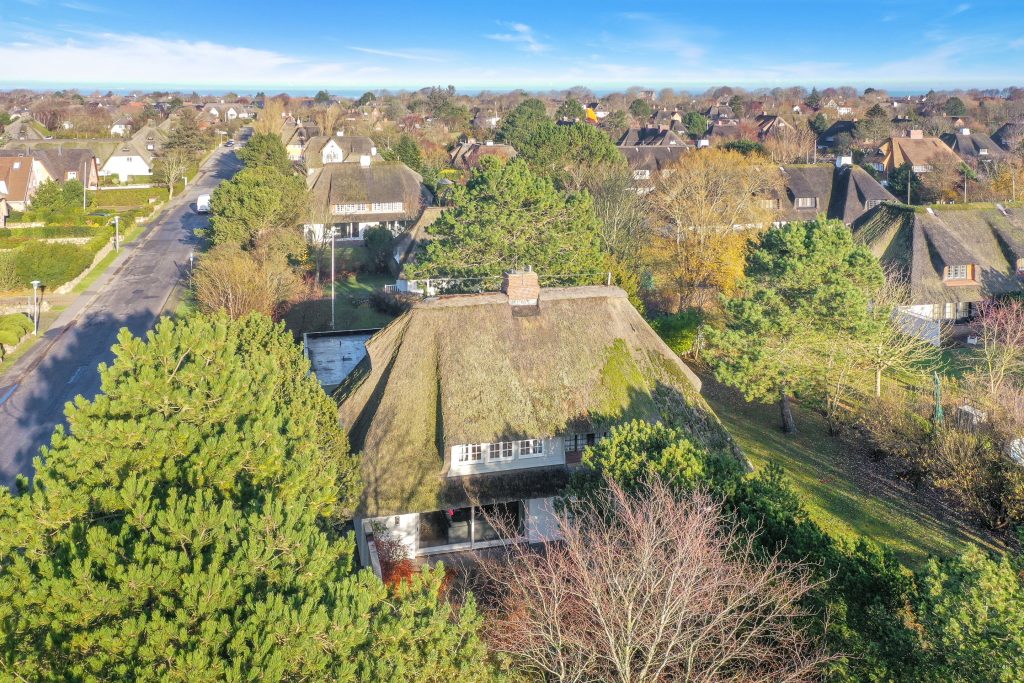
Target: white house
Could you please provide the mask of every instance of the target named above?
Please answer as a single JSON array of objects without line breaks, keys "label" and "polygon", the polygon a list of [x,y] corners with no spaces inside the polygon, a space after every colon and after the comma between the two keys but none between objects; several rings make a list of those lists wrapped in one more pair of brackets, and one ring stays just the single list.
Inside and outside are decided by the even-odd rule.
[{"label": "white house", "polygon": [[132,120],[127,117],[120,117],[114,121],[110,128],[110,135],[117,137],[122,137],[126,136],[131,132],[132,124]]},{"label": "white house", "polygon": [[152,175],[154,154],[134,140],[129,140],[118,146],[108,159],[104,162],[100,169],[100,176],[117,176],[121,183],[128,183],[131,177]]}]

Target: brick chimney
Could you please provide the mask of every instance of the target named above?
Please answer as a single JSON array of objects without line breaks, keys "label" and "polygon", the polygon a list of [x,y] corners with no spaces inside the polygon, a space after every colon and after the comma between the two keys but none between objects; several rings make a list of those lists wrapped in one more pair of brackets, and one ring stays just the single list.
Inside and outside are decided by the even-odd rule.
[{"label": "brick chimney", "polygon": [[537,306],[540,292],[539,278],[529,265],[525,270],[515,270],[505,273],[503,277],[502,291],[508,296],[510,306]]}]

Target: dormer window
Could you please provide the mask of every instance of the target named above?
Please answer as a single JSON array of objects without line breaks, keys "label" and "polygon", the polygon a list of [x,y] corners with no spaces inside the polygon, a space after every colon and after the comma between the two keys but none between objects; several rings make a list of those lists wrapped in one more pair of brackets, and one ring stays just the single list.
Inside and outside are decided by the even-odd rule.
[{"label": "dormer window", "polygon": [[865,208],[870,209],[875,207],[881,204],[882,200],[878,199],[867,199],[865,202]]},{"label": "dormer window", "polygon": [[817,197],[796,197],[796,208],[802,209],[813,208],[817,208]]},{"label": "dormer window", "polygon": [[946,280],[956,281],[959,280],[965,280],[969,279],[969,274],[971,269],[971,265],[952,265],[947,267]]},{"label": "dormer window", "polygon": [[979,151],[979,155],[988,155],[988,148],[980,148]]},{"label": "dormer window", "polygon": [[771,209],[777,209],[779,205],[778,200],[773,198],[763,198],[758,200],[760,208]]}]

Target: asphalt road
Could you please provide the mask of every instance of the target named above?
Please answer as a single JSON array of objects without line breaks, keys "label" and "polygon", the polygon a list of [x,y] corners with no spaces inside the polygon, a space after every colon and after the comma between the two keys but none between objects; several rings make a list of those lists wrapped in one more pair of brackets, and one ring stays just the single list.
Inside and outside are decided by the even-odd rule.
[{"label": "asphalt road", "polygon": [[144,335],[162,314],[171,294],[188,274],[190,252],[197,248],[193,230],[208,225],[208,217],[195,213],[196,196],[210,192],[223,180],[232,177],[242,166],[234,152],[222,146],[204,164],[197,179],[190,179],[188,189],[173,201],[136,241],[123,247],[121,255],[111,265],[106,274],[68,308],[32,350],[24,356],[0,379],[0,485],[12,486],[18,473],[31,477],[34,457],[42,446],[48,444],[55,426],[65,422],[64,405],[79,395],[92,399],[100,390],[98,363],[112,361],[111,349],[121,328],[127,327],[134,335]]}]

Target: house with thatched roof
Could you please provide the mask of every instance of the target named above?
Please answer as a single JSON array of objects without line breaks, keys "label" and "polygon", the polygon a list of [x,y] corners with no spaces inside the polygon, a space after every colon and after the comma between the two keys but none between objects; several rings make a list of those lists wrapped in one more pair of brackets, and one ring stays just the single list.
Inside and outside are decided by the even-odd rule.
[{"label": "house with thatched roof", "polygon": [[380,226],[388,228],[397,236],[415,222],[427,202],[421,176],[400,162],[379,162],[371,164],[364,158],[364,163],[328,163],[308,177],[313,217],[304,227],[307,239],[321,241],[331,226],[340,240],[362,241],[368,228]]},{"label": "house with thatched roof", "polygon": [[318,169],[327,165],[340,163],[369,165],[379,159],[378,150],[374,141],[370,137],[345,135],[343,131],[338,130],[334,135],[320,135],[309,138],[303,153],[302,158],[308,173],[312,174]]},{"label": "house with thatched roof", "polygon": [[979,304],[989,299],[1024,294],[1024,211],[991,204],[959,205],[944,207],[916,208],[887,204],[855,230],[855,236],[868,245],[894,277],[899,277],[909,283],[910,301],[904,312],[927,321],[964,321],[976,315]]},{"label": "house with thatched roof", "polygon": [[775,201],[775,207],[781,211],[780,222],[813,220],[819,214],[825,214],[828,218],[840,220],[849,226],[854,226],[870,212],[884,202],[895,202],[896,198],[864,169],[849,162],[851,157],[839,157],[835,164],[798,164],[782,166],[786,193]]},{"label": "house with thatched roof", "polygon": [[700,381],[675,353],[671,351],[631,305],[624,291],[612,286],[541,288],[536,272],[522,271],[506,274],[500,292],[425,298],[366,342],[366,356],[336,391],[341,422],[347,428],[353,450],[361,453],[365,489],[356,516],[361,555],[369,562],[373,533],[385,529],[415,556],[485,547],[510,541],[497,535],[489,521],[498,515],[515,530],[516,540],[543,541],[550,532],[552,497],[559,495],[585,447],[602,438],[614,424],[635,419],[670,422],[717,452],[734,452],[731,439],[699,394]]},{"label": "house with thatched roof", "polygon": [[510,145],[502,143],[496,143],[492,140],[487,140],[481,143],[473,138],[469,138],[456,144],[449,153],[452,166],[464,170],[472,170],[480,167],[482,158],[489,156],[497,157],[505,161],[509,161],[517,156],[516,150]]},{"label": "house with thatched roof", "polygon": [[986,135],[976,132],[972,132],[970,128],[964,127],[953,133],[944,133],[940,137],[960,158],[967,162],[974,168],[991,166],[1005,157],[1006,153],[993,139]]},{"label": "house with thatched roof", "polygon": [[958,165],[960,160],[956,153],[939,138],[925,137],[922,130],[912,129],[908,137],[893,137],[884,142],[879,149],[881,170],[890,173],[907,163],[911,164],[913,171],[919,174],[929,172],[942,165]]}]

